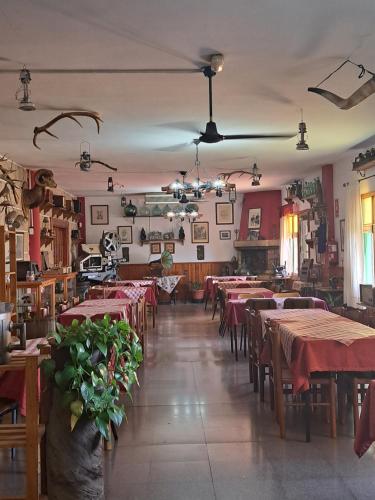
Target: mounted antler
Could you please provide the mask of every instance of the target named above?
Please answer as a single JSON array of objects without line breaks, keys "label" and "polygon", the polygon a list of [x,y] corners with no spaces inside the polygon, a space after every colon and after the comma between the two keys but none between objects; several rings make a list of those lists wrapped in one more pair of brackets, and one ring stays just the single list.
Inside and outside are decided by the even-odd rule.
[{"label": "mounted antler", "polygon": [[308,91],[318,94],[325,98],[341,109],[346,110],[350,109],[360,103],[375,92],[375,76],[374,76],[356,90],[352,95],[347,98],[343,98],[327,90],[315,87],[309,87]]},{"label": "mounted antler", "polygon": [[251,177],[253,177],[254,173],[250,171],[238,170],[236,171],[225,173],[226,172],[220,173],[218,175],[218,177],[223,177],[223,179],[227,182],[232,175],[234,175],[239,174],[240,178],[242,175],[248,175]]},{"label": "mounted antler", "polygon": [[36,143],[37,136],[41,133],[44,132],[53,137],[58,139],[58,137],[50,132],[48,129],[57,122],[64,118],[68,118],[74,121],[81,127],[82,127],[81,123],[74,116],[85,116],[91,118],[96,122],[98,134],[100,130],[100,122],[103,122],[98,113],[89,111],[73,111],[71,112],[62,113],[57,116],[48,122],[43,126],[39,127],[35,127],[34,130],[33,144],[36,148],[41,149]]}]

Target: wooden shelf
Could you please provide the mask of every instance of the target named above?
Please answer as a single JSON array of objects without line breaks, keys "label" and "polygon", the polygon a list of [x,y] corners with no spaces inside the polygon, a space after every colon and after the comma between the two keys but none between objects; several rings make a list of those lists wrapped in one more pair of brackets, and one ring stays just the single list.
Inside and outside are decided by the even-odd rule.
[{"label": "wooden shelf", "polygon": [[143,246],[145,244],[159,243],[178,242],[182,244],[183,246],[185,240],[177,239],[164,239],[160,240],[146,240],[140,241],[141,246]]},{"label": "wooden shelf", "polygon": [[241,249],[250,248],[262,248],[279,247],[280,243],[281,242],[277,239],[278,240],[238,240],[234,241],[234,247],[237,248]]}]

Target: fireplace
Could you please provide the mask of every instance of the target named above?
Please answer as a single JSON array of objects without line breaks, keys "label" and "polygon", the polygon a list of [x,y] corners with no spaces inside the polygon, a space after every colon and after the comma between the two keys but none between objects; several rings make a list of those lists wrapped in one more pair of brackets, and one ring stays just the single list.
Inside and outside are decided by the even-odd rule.
[{"label": "fireplace", "polygon": [[275,266],[280,265],[279,240],[266,240],[250,241],[235,241],[234,244],[235,248],[240,251],[240,262],[241,268],[245,269],[251,274],[257,275],[266,273],[273,272]]}]

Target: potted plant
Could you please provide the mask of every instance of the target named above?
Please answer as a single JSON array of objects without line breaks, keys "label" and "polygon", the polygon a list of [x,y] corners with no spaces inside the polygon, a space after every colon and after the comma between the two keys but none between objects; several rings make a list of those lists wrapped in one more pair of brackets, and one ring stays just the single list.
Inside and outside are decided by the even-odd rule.
[{"label": "potted plant", "polygon": [[191,286],[191,299],[193,303],[202,303],[204,300],[204,290],[201,282],[193,282]]},{"label": "potted plant", "polygon": [[94,322],[88,319],[81,324],[75,319],[69,327],[57,326],[57,330],[49,339],[52,346],[51,359],[43,361],[44,372],[49,379],[51,403],[46,430],[46,441],[48,496],[50,500],[79,500],[104,499],[102,437],[108,439],[111,424],[120,426],[125,415],[124,407],[119,402],[121,388],[129,394],[132,384],[138,381],[136,372],[142,360],[142,350],[138,337],[126,321],[113,321],[106,315],[104,319]]}]

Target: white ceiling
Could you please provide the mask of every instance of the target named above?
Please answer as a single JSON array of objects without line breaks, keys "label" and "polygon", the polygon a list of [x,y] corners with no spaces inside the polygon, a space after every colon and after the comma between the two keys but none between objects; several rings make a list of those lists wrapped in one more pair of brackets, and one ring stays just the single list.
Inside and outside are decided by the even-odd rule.
[{"label": "white ceiling", "polygon": [[[0,68],[20,68],[24,62],[32,72],[33,68],[189,68],[203,65],[205,55],[221,51],[225,57],[224,71],[214,78],[214,118],[221,133],[284,132],[297,131],[301,106],[308,126],[310,152],[296,151],[297,138],[281,141],[232,141],[200,147],[201,164],[208,176],[224,171],[249,168],[255,157],[264,176],[261,188],[275,188],[314,169],[320,164],[333,161],[350,147],[374,134],[375,95],[350,111],[341,111],[319,96],[308,93],[306,87],[316,85],[348,55],[375,71],[374,40],[375,0],[264,0],[257,2],[246,0],[136,0],[63,0],[6,0],[0,4],[0,58],[8,58],[19,63],[0,60]],[[200,73],[185,75],[32,75],[32,99],[36,104],[66,106],[67,110],[79,106],[99,112],[104,121],[100,134],[96,134],[95,124],[87,119],[82,119],[83,129],[69,120],[57,124],[52,130],[60,139],[40,137],[41,152],[32,146],[32,133],[34,126],[43,124],[56,115],[55,111],[24,112],[17,110],[14,97],[18,76],[0,74],[0,150],[25,167],[51,167],[60,186],[77,194],[104,194],[109,171],[96,165],[89,174],[81,172],[73,166],[79,158],[81,140],[90,140],[92,156],[119,168],[114,181],[125,185],[128,192],[155,191],[174,178],[178,170],[189,170],[194,164],[194,145],[177,152],[157,151],[161,148],[191,141],[197,135],[179,128],[181,122],[191,121],[201,130],[208,119],[207,98],[207,81]],[[324,85],[342,96],[348,95],[362,83],[355,68],[349,66]],[[241,190],[248,190],[248,180],[243,177],[237,181]]]}]

